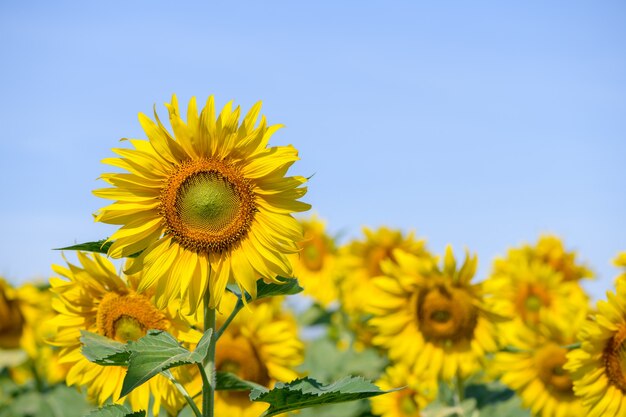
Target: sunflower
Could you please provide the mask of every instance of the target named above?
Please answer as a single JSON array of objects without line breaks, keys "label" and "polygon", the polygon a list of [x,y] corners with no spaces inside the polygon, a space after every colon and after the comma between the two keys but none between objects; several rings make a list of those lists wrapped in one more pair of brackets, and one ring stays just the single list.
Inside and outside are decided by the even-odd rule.
[{"label": "sunflower", "polygon": [[514,248],[509,250],[508,255],[509,259],[522,258],[526,259],[529,263],[536,262],[546,265],[562,275],[563,281],[577,281],[583,278],[593,278],[593,272],[586,266],[577,262],[576,258],[577,254],[573,251],[567,251],[562,240],[556,236],[550,235],[545,235],[540,237],[534,246],[526,244],[519,248]]},{"label": "sunflower", "polygon": [[386,261],[396,262],[395,251],[399,249],[419,257],[431,258],[430,253],[425,249],[425,240],[417,240],[412,232],[404,235],[402,231],[382,227],[376,230],[363,228],[365,240],[354,240],[340,249],[339,270],[340,268],[339,293],[342,308],[350,318],[349,324],[357,338],[357,348],[371,345],[372,332],[367,323],[369,314],[366,310],[367,300],[376,295],[377,290],[372,283],[373,278],[382,275],[381,262]]},{"label": "sunflower", "polygon": [[573,350],[567,355],[568,361],[564,368],[572,373],[575,394],[581,398],[588,417],[620,417],[626,415],[626,282],[619,279],[616,283],[616,293],[607,292],[608,301],[599,301],[597,305],[597,313],[594,320],[585,322],[578,336],[581,343],[581,348]]},{"label": "sunflower", "polygon": [[438,267],[435,259],[415,256],[399,250],[394,251],[395,262],[389,260],[382,263],[383,276],[372,280],[378,292],[369,298],[369,308],[373,316],[370,321],[375,334],[373,343],[386,349],[391,360],[406,363],[414,367],[414,372],[420,374],[426,371],[436,373],[443,379],[449,381],[456,376],[464,378],[482,368],[482,360],[486,353],[495,351],[497,347],[494,321],[502,318],[492,312],[481,286],[470,282],[476,270],[477,258],[467,256],[462,266],[458,270],[451,248],[447,247],[442,269]]},{"label": "sunflower", "polygon": [[334,241],[325,231],[325,223],[314,217],[308,220],[302,219],[300,220],[304,233],[304,238],[298,245],[300,249],[300,253],[292,255],[291,261],[294,269],[294,275],[304,289],[303,293],[310,296],[322,306],[326,307],[338,297],[336,285],[337,280],[336,251]]},{"label": "sunflower", "polygon": [[0,278],[0,349],[15,349],[20,347],[20,341],[22,336],[24,324],[24,318],[19,304],[19,300],[17,296],[17,291],[2,278]]},{"label": "sunflower", "polygon": [[261,102],[255,104],[239,125],[240,108],[232,109],[232,103],[227,103],[216,120],[214,102],[212,95],[198,117],[195,97],[189,103],[186,124],[181,118],[176,96],[167,107],[173,134],[169,133],[155,114],[156,123],[141,113],[138,118],[149,140],[129,140],[134,149],[113,149],[120,157],[102,161],[129,172],[105,174],[101,178],[114,187],[95,190],[94,195],[116,201],[97,212],[96,221],[123,226],[108,239],[113,242],[108,254],[116,259],[142,252],[129,275],[146,268],[140,290],[156,285],[158,306],[163,309],[171,298],[182,297],[186,312],[196,311],[206,290],[210,291],[209,308],[217,308],[228,281],[232,280],[254,297],[258,277],[274,281],[276,276],[293,276],[287,255],[298,251],[296,243],[302,240],[302,229],[291,213],[309,210],[310,206],[297,200],[306,193],[305,178],[299,176],[285,177],[287,170],[299,158],[293,146],[268,147],[268,140],[281,125],[267,126],[264,116],[257,125]]},{"label": "sunflower", "polygon": [[[53,306],[58,315],[49,322],[56,331],[48,342],[60,348],[60,362],[70,366],[66,381],[68,385],[87,386],[88,397],[100,405],[109,399],[118,401],[126,371],[125,367],[113,366],[101,366],[88,361],[81,353],[80,330],[86,330],[123,343],[141,338],[150,329],[166,330],[179,339],[187,339],[193,336],[189,326],[169,309],[161,310],[155,306],[153,292],[138,290],[140,276],[119,277],[112,263],[99,254],[88,255],[78,252],[79,265],[68,264],[68,268],[58,265],[53,265],[53,270],[65,279],[57,277],[51,279],[52,292],[56,295]],[[154,396],[152,412],[156,415],[159,411],[162,397],[172,396],[167,392],[175,389],[166,378],[159,375],[131,392],[128,396],[131,406],[136,410],[140,409],[147,410],[151,403],[150,396]]]},{"label": "sunflower", "polygon": [[47,286],[27,283],[16,289],[15,295],[23,321],[23,329],[20,345],[30,359],[20,367],[12,369],[12,377],[17,381],[24,383],[35,378],[46,381],[50,384],[55,384],[63,381],[69,370],[67,366],[59,363],[58,349],[49,345],[46,341],[53,336],[55,330],[49,324],[49,320],[55,316],[52,306],[52,295]]},{"label": "sunflower", "polygon": [[501,373],[501,381],[517,392],[521,398],[524,406],[530,408],[534,415],[544,417],[571,416],[581,416],[585,415],[582,403],[579,398],[574,395],[572,378],[569,372],[563,368],[567,361],[566,355],[568,351],[565,346],[576,342],[575,335],[583,322],[579,319],[571,322],[571,326],[565,330],[550,326],[541,326],[538,332],[524,326],[515,327],[516,342],[515,346],[519,349],[514,352],[499,352],[495,354],[493,361],[493,371]]},{"label": "sunflower", "polygon": [[497,309],[507,316],[515,318],[510,322],[502,324],[501,335],[504,343],[513,344],[515,343],[509,338],[518,326],[525,326],[537,329],[542,323],[549,321],[551,325],[566,330],[571,326],[571,322],[580,320],[585,316],[588,302],[588,298],[577,280],[564,280],[563,275],[555,270],[549,265],[539,261],[510,254],[508,258],[496,260],[493,273],[484,283],[485,290],[493,295],[493,302]]},{"label": "sunflower", "polygon": [[375,383],[381,390],[392,390],[401,387],[407,387],[398,391],[393,391],[387,394],[371,398],[372,413],[384,417],[417,417],[421,416],[421,410],[436,398],[438,391],[437,379],[431,375],[418,375],[414,373],[404,364],[399,363],[387,368],[384,375]]},{"label": "sunflower", "polygon": [[622,269],[622,273],[617,277],[617,280],[625,280],[626,278],[626,252],[622,252],[613,260],[613,264],[617,267],[621,269]]},{"label": "sunflower", "polygon": [[[299,376],[293,369],[303,362],[303,344],[298,337],[298,330],[294,319],[285,312],[276,313],[276,307],[271,303],[253,303],[239,313],[219,339],[216,346],[215,366],[217,371],[231,372],[243,379],[271,388],[277,381],[288,382]],[[215,416],[244,417],[257,417],[267,408],[267,404],[250,402],[248,391],[216,391]],[[195,367],[186,367],[181,370],[180,380],[184,382],[188,390],[194,397],[199,407],[201,406],[202,381]],[[225,311],[230,311],[237,301],[232,293],[225,293],[223,301]],[[218,314],[217,320],[219,328],[226,319],[225,315]],[[197,327],[202,327],[202,323],[197,323]]]}]

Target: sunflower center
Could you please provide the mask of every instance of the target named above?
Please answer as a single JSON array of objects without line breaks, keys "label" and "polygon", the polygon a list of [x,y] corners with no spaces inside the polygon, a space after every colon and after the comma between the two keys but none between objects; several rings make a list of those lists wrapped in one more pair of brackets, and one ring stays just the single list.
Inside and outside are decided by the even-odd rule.
[{"label": "sunflower center", "polygon": [[236,168],[222,161],[211,159],[200,159],[182,163],[169,178],[161,194],[161,213],[165,220],[168,232],[181,246],[198,253],[221,252],[229,250],[247,234],[253,219],[256,208],[251,184],[241,174]]},{"label": "sunflower center", "polygon": [[395,262],[392,252],[394,248],[390,247],[379,246],[377,247],[373,247],[367,257],[367,265],[370,277],[374,277],[379,276],[384,274],[381,267],[381,261],[386,259],[390,259]]},{"label": "sunflower center", "polygon": [[324,257],[327,251],[325,243],[321,238],[316,236],[301,243],[300,246],[302,250],[300,258],[306,268],[311,271],[319,271],[323,268],[324,262]]},{"label": "sunflower center", "polygon": [[428,340],[447,342],[445,341],[456,342],[464,339],[468,340],[472,338],[477,322],[478,316],[476,308],[473,304],[470,296],[465,289],[457,288],[448,288],[441,286],[419,294],[418,299],[418,318],[420,330]]},{"label": "sunflower center", "polygon": [[270,380],[267,369],[259,356],[258,352],[249,339],[241,335],[233,336],[227,334],[223,334],[217,347],[215,363],[217,371],[224,371],[234,373],[243,379],[254,382],[264,386],[269,385]]},{"label": "sunflower center", "polygon": [[154,306],[147,297],[139,294],[130,294],[122,295],[115,293],[108,293],[101,301],[97,311],[96,322],[99,333],[109,338],[125,343],[132,340],[136,340],[144,336],[148,330],[152,329],[165,330],[169,327],[167,320],[161,311]]},{"label": "sunflower center", "polygon": [[608,342],[604,350],[603,357],[607,376],[610,382],[624,393],[626,394],[626,339],[626,325],[620,324],[617,331]]},{"label": "sunflower center", "polygon": [[538,370],[539,379],[545,384],[548,389],[564,394],[573,394],[573,383],[568,373],[563,368],[567,360],[566,356],[567,350],[555,344],[551,344],[537,351],[535,358]]},{"label": "sunflower center", "polygon": [[523,286],[519,289],[515,303],[518,311],[523,320],[528,323],[539,323],[539,313],[542,308],[547,307],[551,304],[551,299],[547,290],[543,286],[536,284],[528,284]]},{"label": "sunflower center", "polygon": [[414,393],[413,391],[409,391],[407,394],[400,396],[398,403],[399,403],[399,407],[403,414],[407,416],[412,416],[417,415],[417,411],[420,409],[418,405],[413,397]]}]

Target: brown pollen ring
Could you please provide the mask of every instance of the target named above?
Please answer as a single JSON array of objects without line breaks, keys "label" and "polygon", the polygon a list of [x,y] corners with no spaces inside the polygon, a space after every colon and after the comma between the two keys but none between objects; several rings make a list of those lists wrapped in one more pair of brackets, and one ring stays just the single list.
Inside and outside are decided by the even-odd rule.
[{"label": "brown pollen ring", "polygon": [[624,369],[626,364],[622,363],[626,355],[623,352],[626,347],[624,343],[626,340],[626,325],[620,324],[617,331],[610,340],[609,338],[603,354],[603,358],[607,376],[611,384],[619,388],[622,392],[626,394],[626,379],[624,375]]},{"label": "brown pollen ring", "polygon": [[[255,194],[252,189],[252,184],[241,173],[236,167],[224,161],[202,158],[181,163],[168,179],[160,195],[160,213],[166,224],[166,234],[172,236],[176,242],[186,249],[199,253],[221,253],[230,249],[240,241],[248,232],[257,210],[255,203]],[[181,198],[185,198],[184,193],[187,185],[195,180],[204,181],[210,186],[221,180],[220,186],[229,190],[237,198],[234,217],[226,224],[220,224],[207,228],[199,228],[184,219],[181,212],[180,203]]]}]

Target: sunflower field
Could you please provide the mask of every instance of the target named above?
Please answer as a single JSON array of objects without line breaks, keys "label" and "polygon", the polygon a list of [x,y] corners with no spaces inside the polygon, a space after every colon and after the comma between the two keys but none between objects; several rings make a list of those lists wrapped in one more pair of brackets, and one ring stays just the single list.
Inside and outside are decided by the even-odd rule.
[{"label": "sunflower field", "polygon": [[[140,113],[144,139],[126,139],[102,160],[107,167],[94,194],[107,201],[94,216],[96,221],[117,227],[110,237],[61,247],[49,281],[11,285],[6,277],[0,280],[0,417],[90,416],[95,417],[268,417],[276,415],[346,417],[524,417],[626,417],[626,272],[614,278],[615,288],[594,305],[580,283],[595,274],[557,235],[542,235],[534,242],[509,248],[505,256],[495,259],[485,277],[477,274],[478,256],[470,250],[461,251],[448,245],[443,253],[432,252],[427,241],[406,230],[364,227],[362,236],[348,240],[330,234],[323,218],[312,214],[305,197],[311,178],[290,175],[290,167],[300,159],[294,146],[272,146],[272,136],[281,128],[262,116],[260,102],[245,111],[231,102],[218,108],[212,95],[201,107],[192,97],[182,115],[176,95],[167,105],[167,122]],[[626,270],[626,252],[613,255],[617,269]]]}]

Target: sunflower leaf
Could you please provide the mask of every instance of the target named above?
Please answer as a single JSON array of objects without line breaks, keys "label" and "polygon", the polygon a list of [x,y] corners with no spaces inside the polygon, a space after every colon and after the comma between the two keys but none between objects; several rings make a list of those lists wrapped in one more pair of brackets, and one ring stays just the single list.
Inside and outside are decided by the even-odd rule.
[{"label": "sunflower leaf", "polygon": [[[291,295],[299,293],[303,291],[303,289],[295,278],[288,278],[277,276],[276,278],[280,283],[266,283],[263,279],[259,279],[256,284],[257,288],[257,297],[253,300],[251,296],[246,293],[246,301],[249,302],[268,297],[283,295]],[[237,287],[228,286],[226,289],[241,298],[241,293]]]},{"label": "sunflower leaf", "polygon": [[228,372],[218,371],[216,374],[216,390],[237,391],[249,391],[255,389],[264,390],[262,389],[266,389],[262,386],[253,382],[244,380],[240,378],[236,375]]},{"label": "sunflower leaf", "polygon": [[308,377],[295,380],[289,383],[277,383],[274,389],[270,390],[264,389],[254,389],[249,396],[251,400],[257,402],[268,402],[270,406],[261,417],[269,417],[286,412],[320,405],[338,403],[373,397],[392,391],[384,391],[369,381],[361,377],[348,376],[336,382],[326,385]]},{"label": "sunflower leaf", "polygon": [[126,406],[114,404],[109,404],[97,410],[92,411],[87,417],[146,417],[146,412],[142,410],[133,412],[134,411],[129,410]]},{"label": "sunflower leaf", "polygon": [[[82,243],[60,248],[56,248],[53,250],[73,250],[80,251],[95,252],[104,254],[108,254],[108,250],[113,243],[113,241],[107,241],[107,239],[104,239],[96,241]],[[140,252],[127,256],[133,258],[138,256],[142,253]]]},{"label": "sunflower leaf", "polygon": [[149,330],[147,335],[134,342],[129,342],[127,348],[130,354],[127,373],[124,380],[120,396],[121,398],[159,373],[171,368],[183,365],[200,363],[207,354],[212,331],[205,332],[198,344],[197,349],[192,352],[182,347],[176,339],[168,333],[160,330]]},{"label": "sunflower leaf", "polygon": [[81,330],[81,335],[80,340],[83,345],[82,350],[82,354],[90,361],[103,366],[127,366],[129,361],[130,353],[127,349],[126,345],[101,335],[83,330]]}]

